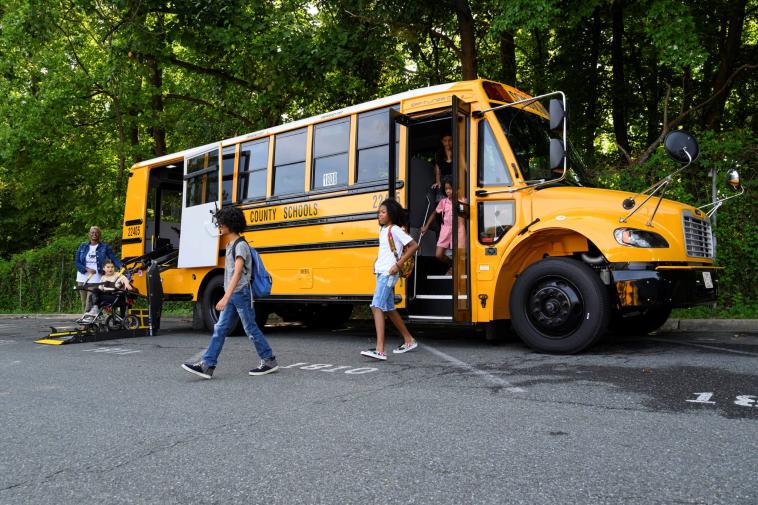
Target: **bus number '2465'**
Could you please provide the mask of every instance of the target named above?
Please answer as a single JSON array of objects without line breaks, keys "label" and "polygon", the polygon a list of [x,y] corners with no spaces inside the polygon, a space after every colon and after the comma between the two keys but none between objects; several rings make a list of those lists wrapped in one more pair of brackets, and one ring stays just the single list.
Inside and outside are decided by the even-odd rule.
[{"label": "bus number '2465'", "polygon": [[141,226],[137,225],[138,226],[131,226],[127,227],[127,237],[137,237],[141,236]]},{"label": "bus number '2465'", "polygon": [[[372,195],[373,203],[372,208],[374,209],[378,209],[382,202],[386,199],[387,199],[387,194],[382,194],[376,195]],[[399,193],[395,193],[395,199],[399,201]]]}]

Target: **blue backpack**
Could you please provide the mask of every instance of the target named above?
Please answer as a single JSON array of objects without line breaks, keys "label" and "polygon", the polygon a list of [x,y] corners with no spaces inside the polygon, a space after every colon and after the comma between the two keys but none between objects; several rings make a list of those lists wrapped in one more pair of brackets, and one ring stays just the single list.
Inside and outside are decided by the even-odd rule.
[{"label": "blue backpack", "polygon": [[242,240],[249,248],[251,253],[253,270],[250,283],[253,296],[256,299],[270,296],[272,285],[272,277],[266,270],[262,261],[257,251],[251,246],[247,242],[244,237],[240,237],[234,244],[235,251],[238,243]]}]

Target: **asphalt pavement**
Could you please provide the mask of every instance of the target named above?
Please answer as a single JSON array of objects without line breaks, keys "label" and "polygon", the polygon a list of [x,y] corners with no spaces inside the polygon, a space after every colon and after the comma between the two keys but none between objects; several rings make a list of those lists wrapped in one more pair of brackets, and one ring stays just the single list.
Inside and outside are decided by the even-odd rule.
[{"label": "asphalt pavement", "polygon": [[[492,344],[470,328],[414,327],[420,348],[380,363],[358,355],[374,341],[370,322],[356,322],[338,331],[316,331],[288,323],[264,329],[283,369],[274,374],[252,378],[246,371],[258,364],[255,353],[246,337],[229,337],[212,381],[198,379],[179,368],[183,361],[199,356],[208,343],[208,332],[192,332],[187,319],[169,318],[158,336],[59,346],[34,344],[51,326],[65,321],[60,317],[0,317],[0,504],[256,503],[307,504],[398,503],[475,504],[758,504],[758,327],[688,330],[680,325],[653,335],[610,339],[580,355],[560,356],[535,353],[516,340]],[[401,343],[390,331],[389,344]]]}]

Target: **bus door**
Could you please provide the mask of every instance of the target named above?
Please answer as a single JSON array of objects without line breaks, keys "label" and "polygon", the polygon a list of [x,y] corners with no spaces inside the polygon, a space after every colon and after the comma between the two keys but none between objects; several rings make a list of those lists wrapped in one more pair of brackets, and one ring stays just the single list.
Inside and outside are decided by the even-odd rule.
[{"label": "bus door", "polygon": [[469,204],[468,199],[469,177],[469,129],[470,105],[453,94],[452,101],[452,109],[451,128],[453,143],[453,195],[454,200],[453,225],[453,317],[455,321],[467,322],[471,320],[470,289],[469,220]]},{"label": "bus door", "polygon": [[206,267],[218,265],[219,237],[218,229],[213,218],[219,207],[219,146],[203,146],[185,156],[180,241],[178,260],[178,268]]},{"label": "bus door", "polygon": [[155,251],[174,251],[179,249],[182,206],[183,176],[184,172],[182,162],[178,161],[167,165],[151,168],[148,186],[147,211],[145,242],[145,253],[151,253]]}]

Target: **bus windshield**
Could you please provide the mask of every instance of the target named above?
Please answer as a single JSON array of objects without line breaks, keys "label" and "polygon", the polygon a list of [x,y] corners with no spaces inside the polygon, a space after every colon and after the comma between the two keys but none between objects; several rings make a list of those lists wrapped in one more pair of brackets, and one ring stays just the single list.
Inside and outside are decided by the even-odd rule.
[{"label": "bus windshield", "polygon": [[[530,181],[552,180],[561,176],[562,168],[551,170],[550,165],[550,145],[551,133],[548,119],[520,108],[512,107],[507,107],[494,111],[497,117],[505,135],[516,158],[521,172],[525,180]],[[585,185],[579,172],[570,169],[563,184],[580,186]]]}]

